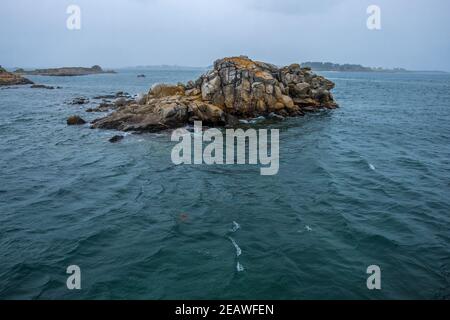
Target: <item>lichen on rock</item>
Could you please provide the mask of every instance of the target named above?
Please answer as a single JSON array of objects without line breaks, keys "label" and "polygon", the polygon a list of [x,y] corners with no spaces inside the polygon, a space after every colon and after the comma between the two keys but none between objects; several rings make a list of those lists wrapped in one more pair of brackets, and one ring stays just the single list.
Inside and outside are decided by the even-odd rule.
[{"label": "lichen on rock", "polygon": [[213,69],[203,75],[196,81],[190,81],[186,84],[171,85],[163,84],[154,85],[147,95],[145,104],[130,103],[120,107],[113,113],[103,118],[95,120],[93,124],[94,128],[116,129],[126,131],[158,131],[166,129],[179,127],[200,119],[205,125],[218,126],[233,122],[238,118],[249,118],[261,116],[276,115],[283,117],[290,116],[300,116],[307,112],[315,111],[321,109],[335,109],[337,105],[330,91],[334,88],[334,82],[315,74],[308,68],[303,68],[296,64],[280,68],[271,64],[252,60],[244,56],[220,59],[215,62]]}]

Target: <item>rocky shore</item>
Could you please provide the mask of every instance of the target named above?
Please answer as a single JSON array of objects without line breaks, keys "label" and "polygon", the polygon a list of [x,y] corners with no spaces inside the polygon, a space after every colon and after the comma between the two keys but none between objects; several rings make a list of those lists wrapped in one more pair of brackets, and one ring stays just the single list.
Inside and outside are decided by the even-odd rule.
[{"label": "rocky shore", "polygon": [[203,75],[195,81],[190,81],[186,84],[171,85],[161,84],[153,86],[146,96],[138,102],[131,102],[119,107],[108,116],[93,121],[92,128],[113,129],[124,131],[154,132],[186,125],[195,121],[202,121],[206,125],[213,126],[234,125],[241,119],[246,119],[261,116],[269,116],[281,118],[299,116],[322,109],[335,109],[337,105],[330,91],[334,88],[334,82],[311,72],[310,68],[303,68],[297,64],[279,68],[274,65],[262,62],[254,61],[244,56],[220,59],[216,61],[212,70]]},{"label": "rocky shore", "polygon": [[49,68],[51,69],[38,69],[30,71],[27,71],[23,69],[19,69],[15,71],[16,74],[23,75],[31,75],[54,76],[79,76],[96,74],[115,73],[115,71],[109,70],[103,70],[100,66],[96,65],[90,68],[78,67]]},{"label": "rocky shore", "polygon": [[33,82],[17,74],[6,71],[5,69],[0,66],[0,86],[20,85],[33,84]]}]

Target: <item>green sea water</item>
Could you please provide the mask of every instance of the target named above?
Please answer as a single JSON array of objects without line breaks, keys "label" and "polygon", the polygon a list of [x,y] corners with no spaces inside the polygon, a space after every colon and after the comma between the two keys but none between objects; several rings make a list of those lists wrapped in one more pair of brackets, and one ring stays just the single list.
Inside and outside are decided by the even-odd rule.
[{"label": "green sea water", "polygon": [[[263,126],[280,130],[280,170],[276,176],[262,176],[256,165],[176,166],[171,161],[172,142],[169,133],[128,135],[118,144],[107,142],[117,132],[65,126],[68,115],[79,114],[88,121],[103,115],[84,112],[94,105],[93,96],[123,91],[135,94],[147,91],[153,83],[186,81],[200,76],[200,70],[129,70],[116,74],[79,77],[30,77],[34,82],[63,87],[54,91],[27,88],[0,88],[0,299],[381,299],[449,299],[450,292],[450,75],[417,73],[322,73],[336,83],[334,94],[341,108]],[[366,270],[372,264],[381,268],[382,290],[368,290]],[[78,265],[81,269],[82,290],[67,290],[68,265]],[[91,98],[91,104],[73,107],[64,102],[80,96]],[[137,74],[145,74],[147,78],[137,78]]]}]

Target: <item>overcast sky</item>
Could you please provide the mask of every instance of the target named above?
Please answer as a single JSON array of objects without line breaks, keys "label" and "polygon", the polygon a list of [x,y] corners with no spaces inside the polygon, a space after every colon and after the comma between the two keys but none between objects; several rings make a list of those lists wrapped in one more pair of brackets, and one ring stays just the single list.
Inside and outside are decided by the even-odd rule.
[{"label": "overcast sky", "polygon": [[[97,63],[105,67],[170,64],[194,66],[207,66],[220,57],[243,54],[255,59],[282,65],[301,61],[328,61],[340,63],[355,63],[369,66],[400,67],[415,70],[450,70],[450,0],[174,0],[0,0],[0,65],[12,67],[90,66]],[[71,3],[81,7],[81,30],[71,31],[66,28],[67,8]],[[367,15],[366,10],[371,3],[381,7],[381,30],[371,31],[366,26]]]}]

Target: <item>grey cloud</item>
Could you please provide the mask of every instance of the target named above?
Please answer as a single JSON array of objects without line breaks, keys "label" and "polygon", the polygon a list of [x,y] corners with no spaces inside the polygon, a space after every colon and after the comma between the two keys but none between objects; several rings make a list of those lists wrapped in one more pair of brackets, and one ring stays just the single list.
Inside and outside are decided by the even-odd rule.
[{"label": "grey cloud", "polygon": [[299,15],[317,13],[322,13],[331,10],[335,6],[339,5],[343,1],[339,0],[323,0],[319,1],[315,0],[243,0],[249,7],[262,11]]},{"label": "grey cloud", "polygon": [[[376,0],[145,0],[1,0],[0,25],[0,65],[12,67],[40,67],[70,65],[89,65],[99,64],[106,67],[153,64],[170,64],[204,66],[223,56],[244,54],[256,59],[281,64],[306,61],[330,61],[340,63],[357,63],[370,66],[403,67],[410,69],[437,69],[450,70],[450,44],[448,40],[450,0]],[[68,31],[66,27],[66,7],[74,3],[80,5],[82,12],[82,31]],[[376,2],[382,9],[382,31],[371,31],[366,28],[367,6]]]}]

